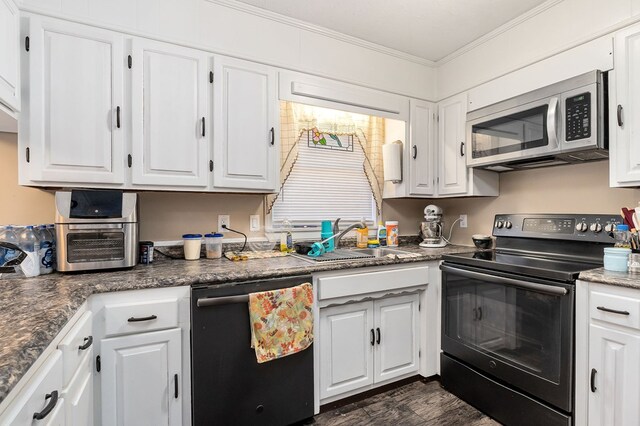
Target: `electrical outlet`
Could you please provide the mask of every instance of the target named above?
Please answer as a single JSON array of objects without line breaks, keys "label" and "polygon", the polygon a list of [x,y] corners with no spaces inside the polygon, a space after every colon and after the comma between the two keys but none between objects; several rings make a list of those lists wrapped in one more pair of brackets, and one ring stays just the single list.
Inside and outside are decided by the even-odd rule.
[{"label": "electrical outlet", "polygon": [[231,226],[230,221],[230,216],[228,215],[218,215],[218,232],[221,233],[227,232],[228,231],[221,226],[226,224],[227,228]]},{"label": "electrical outlet", "polygon": [[461,215],[460,216],[460,223],[459,221],[460,228],[467,228],[467,215],[465,214]]},{"label": "electrical outlet", "polygon": [[250,230],[251,232],[255,232],[260,231],[261,226],[260,225],[260,215],[250,215]]}]

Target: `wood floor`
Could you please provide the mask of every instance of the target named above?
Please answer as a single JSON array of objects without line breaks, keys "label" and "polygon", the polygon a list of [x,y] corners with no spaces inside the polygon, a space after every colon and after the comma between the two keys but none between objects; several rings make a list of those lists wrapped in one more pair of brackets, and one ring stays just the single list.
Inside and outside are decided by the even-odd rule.
[{"label": "wood floor", "polygon": [[417,381],[398,388],[379,394],[358,402],[352,403],[318,415],[305,424],[309,425],[336,426],[376,425],[405,426],[428,425],[445,425],[493,426],[499,424],[455,396],[443,389],[438,381],[425,382]]}]

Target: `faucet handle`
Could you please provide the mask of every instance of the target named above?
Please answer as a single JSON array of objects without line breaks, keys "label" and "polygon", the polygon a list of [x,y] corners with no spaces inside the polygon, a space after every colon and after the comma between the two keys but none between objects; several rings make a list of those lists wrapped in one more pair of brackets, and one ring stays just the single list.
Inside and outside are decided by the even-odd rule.
[{"label": "faucet handle", "polygon": [[341,218],[337,218],[334,223],[333,228],[333,234],[336,235],[340,232],[339,226],[339,222]]}]

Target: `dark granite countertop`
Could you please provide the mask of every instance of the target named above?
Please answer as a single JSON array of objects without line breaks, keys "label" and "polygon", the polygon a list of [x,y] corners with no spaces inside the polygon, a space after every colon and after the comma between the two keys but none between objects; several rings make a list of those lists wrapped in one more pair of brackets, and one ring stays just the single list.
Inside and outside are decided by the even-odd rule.
[{"label": "dark granite countertop", "polygon": [[599,268],[581,272],[579,276],[580,280],[616,286],[638,289],[640,289],[640,274],[634,274],[626,272],[620,272],[608,271],[603,268]]},{"label": "dark granite countertop", "polygon": [[157,255],[153,265],[139,265],[129,270],[62,275],[58,273],[32,278],[0,278],[0,403],[7,395],[70,319],[91,294],[128,290],[206,284],[234,285],[243,281],[314,273],[324,271],[348,269],[433,260],[439,259],[446,254],[472,251],[476,248],[465,246],[451,246],[439,249],[423,249],[414,244],[404,245],[399,249],[420,254],[416,257],[394,259],[389,257],[324,263],[314,263],[291,256],[235,262],[224,259],[191,261],[167,259]]}]

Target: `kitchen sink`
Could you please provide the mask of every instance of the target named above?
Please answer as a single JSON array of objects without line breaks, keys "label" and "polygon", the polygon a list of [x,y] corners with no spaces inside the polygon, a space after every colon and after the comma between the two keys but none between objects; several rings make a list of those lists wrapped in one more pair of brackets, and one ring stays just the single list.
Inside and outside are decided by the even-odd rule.
[{"label": "kitchen sink", "polygon": [[390,255],[404,255],[410,253],[402,250],[382,247],[377,248],[355,249],[351,250],[351,251],[364,254],[370,255],[375,258],[384,257]]},{"label": "kitchen sink", "polygon": [[325,253],[319,257],[312,257],[305,255],[294,254],[294,256],[308,261],[313,263],[322,262],[328,262],[354,260],[364,259],[379,258],[390,255],[400,255],[409,254],[409,252],[395,249],[380,247],[382,248],[350,249],[337,249],[332,252]]}]

